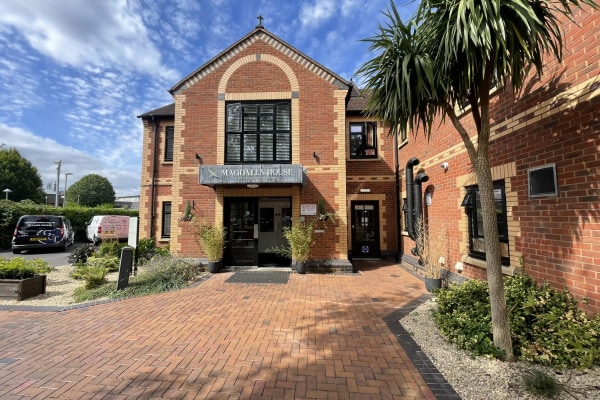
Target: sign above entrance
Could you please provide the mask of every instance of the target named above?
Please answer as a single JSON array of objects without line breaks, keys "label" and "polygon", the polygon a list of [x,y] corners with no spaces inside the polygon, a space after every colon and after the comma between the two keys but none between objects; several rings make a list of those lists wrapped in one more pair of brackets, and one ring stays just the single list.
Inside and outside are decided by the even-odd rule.
[{"label": "sign above entrance", "polygon": [[302,165],[296,164],[245,164],[243,165],[204,165],[200,166],[199,175],[199,183],[203,185],[212,186],[218,185],[261,184],[302,184],[304,175]]}]

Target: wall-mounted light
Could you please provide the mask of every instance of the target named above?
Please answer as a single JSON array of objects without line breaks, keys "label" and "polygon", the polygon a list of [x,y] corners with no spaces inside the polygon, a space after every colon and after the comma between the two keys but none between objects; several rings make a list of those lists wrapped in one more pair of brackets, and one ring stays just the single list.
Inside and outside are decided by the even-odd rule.
[{"label": "wall-mounted light", "polygon": [[426,192],[425,195],[425,202],[427,206],[431,206],[432,202],[432,193],[430,192]]},{"label": "wall-mounted light", "polygon": [[447,162],[443,162],[440,166],[443,170],[444,168],[444,171],[447,171],[449,167],[449,163]]},{"label": "wall-mounted light", "polygon": [[317,158],[319,158],[319,156],[317,152],[315,150],[313,153],[313,157],[316,159]]},{"label": "wall-mounted light", "polygon": [[202,157],[197,153],[195,155],[196,160],[201,161],[202,161]]},{"label": "wall-mounted light", "polygon": [[257,184],[247,184],[246,186],[249,188],[254,189],[259,187],[259,185]]}]

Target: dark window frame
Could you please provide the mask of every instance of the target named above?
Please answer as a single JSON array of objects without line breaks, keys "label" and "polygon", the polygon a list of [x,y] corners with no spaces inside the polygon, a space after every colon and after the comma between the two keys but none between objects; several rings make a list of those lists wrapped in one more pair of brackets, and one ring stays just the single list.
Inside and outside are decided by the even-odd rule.
[{"label": "dark window frame", "polygon": [[[352,159],[374,159],[378,158],[377,143],[377,122],[364,121],[362,122],[349,122],[349,129],[350,157]],[[354,130],[359,128],[359,130]]]},{"label": "dark window frame", "polygon": [[170,238],[171,229],[172,211],[172,202],[162,202],[161,231],[161,238]]},{"label": "dark window frame", "polygon": [[165,129],[165,142],[164,161],[167,162],[171,162],[173,161],[174,149],[174,127],[172,126],[167,126]]},{"label": "dark window frame", "polygon": [[225,164],[292,164],[292,113],[291,100],[265,100],[263,101],[244,101],[226,102],[225,107]]},{"label": "dark window frame", "polygon": [[[481,205],[479,201],[479,190],[477,185],[466,187],[467,192],[461,204],[466,210],[468,217],[469,255],[475,258],[485,260],[486,256],[485,251],[478,250],[475,242],[480,241],[484,243],[483,222],[481,219]],[[506,249],[506,256],[501,256],[501,261],[503,265],[510,265],[509,254],[509,247],[508,224],[506,204],[506,193],[504,181],[494,181],[494,192],[499,191],[499,196],[495,196],[497,207],[497,223],[498,227],[499,241]]]}]

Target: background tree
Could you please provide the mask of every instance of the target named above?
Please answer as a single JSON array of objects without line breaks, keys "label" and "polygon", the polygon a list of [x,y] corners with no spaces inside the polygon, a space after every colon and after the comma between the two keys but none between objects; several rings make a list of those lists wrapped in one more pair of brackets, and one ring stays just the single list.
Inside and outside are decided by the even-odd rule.
[{"label": "background tree", "polygon": [[37,203],[43,203],[45,199],[43,189],[43,185],[41,177],[36,167],[28,160],[22,157],[18,151],[13,148],[0,150],[0,193],[3,200],[6,194],[1,191],[7,189],[13,190],[8,197],[10,200],[19,201],[28,199]]},{"label": "background tree", "polygon": [[70,202],[76,202],[81,205],[85,206],[94,207],[105,204],[113,204],[115,200],[115,192],[113,187],[109,180],[97,174],[88,174],[80,179],[69,187],[67,191],[67,200]]},{"label": "background tree", "polygon": [[[489,155],[490,123],[489,105],[491,88],[495,85],[505,89],[511,87],[515,96],[523,86],[531,68],[540,76],[543,71],[543,57],[548,54],[562,60],[562,39],[558,18],[560,14],[570,16],[572,7],[578,7],[583,3],[595,5],[592,0],[494,0],[484,1],[462,0],[422,0],[414,17],[404,25],[393,1],[385,14],[388,24],[380,25],[377,34],[365,40],[371,43],[370,50],[378,54],[359,68],[358,74],[365,78],[365,84],[372,92],[368,106],[368,113],[386,122],[391,128],[391,134],[422,129],[428,139],[433,125],[449,119],[462,139],[477,177],[482,207],[488,282],[490,293],[494,345],[505,352],[507,360],[514,360],[504,289]],[[459,119],[456,110],[464,110],[465,105],[471,106],[469,111],[477,132],[468,132]],[[475,142],[470,141],[473,133],[477,134]]]}]

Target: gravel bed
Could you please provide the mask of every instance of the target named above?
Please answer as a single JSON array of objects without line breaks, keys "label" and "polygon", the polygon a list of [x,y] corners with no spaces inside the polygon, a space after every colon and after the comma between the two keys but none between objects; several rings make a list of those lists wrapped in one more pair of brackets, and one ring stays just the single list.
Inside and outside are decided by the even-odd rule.
[{"label": "gravel bed", "polygon": [[[402,325],[463,400],[472,400],[491,399],[496,400],[511,399],[543,399],[525,392],[522,382],[522,375],[533,368],[532,364],[521,362],[509,363],[488,359],[484,357],[474,357],[456,347],[441,336],[431,314],[436,307],[435,298],[424,303],[400,321]],[[564,387],[558,399],[600,400],[600,370],[598,366],[588,370],[572,370],[561,372],[537,366],[534,367],[555,377]]]},{"label": "gravel bed", "polygon": [[[72,295],[75,289],[85,284],[84,280],[76,280],[68,276],[73,269],[71,265],[57,267],[47,274],[46,283],[46,293],[27,299],[20,301],[0,298],[0,305],[31,306],[65,306],[77,304],[73,299]],[[107,278],[109,282],[116,282],[118,277],[118,272],[108,273]]]}]

